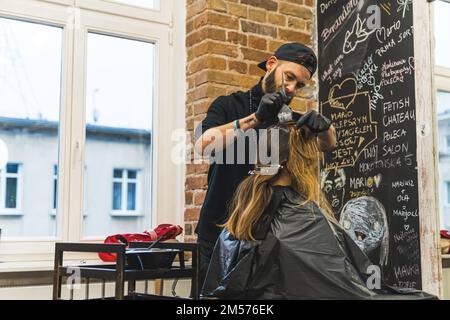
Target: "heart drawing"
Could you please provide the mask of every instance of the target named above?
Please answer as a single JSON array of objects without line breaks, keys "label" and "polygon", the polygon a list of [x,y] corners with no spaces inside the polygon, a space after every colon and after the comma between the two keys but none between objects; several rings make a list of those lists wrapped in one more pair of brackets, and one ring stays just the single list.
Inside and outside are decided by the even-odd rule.
[{"label": "heart drawing", "polygon": [[329,93],[328,100],[331,107],[343,110],[347,110],[354,102],[358,92],[357,86],[357,82],[355,78],[348,78],[339,84],[334,85],[331,89]]}]

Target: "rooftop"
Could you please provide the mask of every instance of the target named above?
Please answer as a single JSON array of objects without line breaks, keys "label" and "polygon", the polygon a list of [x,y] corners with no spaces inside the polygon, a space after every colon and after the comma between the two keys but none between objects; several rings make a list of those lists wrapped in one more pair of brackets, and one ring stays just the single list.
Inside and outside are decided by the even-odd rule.
[{"label": "rooftop", "polygon": [[[86,136],[94,138],[104,138],[114,140],[135,140],[144,141],[149,143],[151,138],[151,131],[141,129],[123,128],[103,126],[87,124],[86,129]],[[57,134],[59,123],[55,121],[42,120],[38,119],[8,118],[4,117],[0,117],[0,130],[6,131],[13,130],[25,130],[29,133],[38,133]]]}]

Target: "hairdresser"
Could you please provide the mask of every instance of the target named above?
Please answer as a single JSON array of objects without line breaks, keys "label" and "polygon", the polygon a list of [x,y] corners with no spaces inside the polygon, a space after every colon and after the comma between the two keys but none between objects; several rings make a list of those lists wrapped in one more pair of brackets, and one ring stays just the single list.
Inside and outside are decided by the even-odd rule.
[{"label": "hairdresser", "polygon": [[[227,149],[234,148],[236,154],[239,150],[236,137],[243,135],[256,129],[266,128],[278,121],[278,114],[283,105],[289,105],[296,93],[308,83],[315,72],[317,67],[317,57],[309,47],[299,43],[287,43],[278,48],[272,57],[257,65],[266,72],[257,85],[245,92],[239,91],[226,96],[220,96],[212,103],[207,112],[207,116],[196,129],[195,136],[195,148],[196,152],[203,155],[223,159],[222,163],[216,161],[211,163],[208,174],[208,190],[200,214],[199,222],[195,231],[198,236],[200,259],[199,289],[201,289],[209,264],[215,243],[221,231],[218,225],[224,223],[228,217],[230,201],[237,187],[253,168],[255,163],[247,156],[251,143],[249,138],[245,144],[245,150],[244,161],[237,161],[239,155],[233,154],[234,163],[229,163],[226,156]],[[336,146],[336,134],[330,120],[313,109],[296,118],[298,126],[307,126],[317,137],[319,147],[321,151],[333,150]],[[282,80],[285,88],[282,88]]]}]

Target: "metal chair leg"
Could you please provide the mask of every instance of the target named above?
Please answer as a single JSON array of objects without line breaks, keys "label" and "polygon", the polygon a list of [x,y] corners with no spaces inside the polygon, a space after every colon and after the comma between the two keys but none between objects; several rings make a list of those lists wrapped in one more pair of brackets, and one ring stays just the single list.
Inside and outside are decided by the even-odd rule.
[{"label": "metal chair leg", "polygon": [[102,279],[102,299],[106,298],[105,297],[105,291],[106,283],[105,279]]},{"label": "metal chair leg", "polygon": [[86,285],[85,292],[86,300],[90,299],[89,298],[89,290],[90,278],[86,278]]},{"label": "metal chair leg", "polygon": [[176,293],[176,288],[178,281],[178,279],[174,279],[172,286],[172,294],[175,298],[177,296]]}]

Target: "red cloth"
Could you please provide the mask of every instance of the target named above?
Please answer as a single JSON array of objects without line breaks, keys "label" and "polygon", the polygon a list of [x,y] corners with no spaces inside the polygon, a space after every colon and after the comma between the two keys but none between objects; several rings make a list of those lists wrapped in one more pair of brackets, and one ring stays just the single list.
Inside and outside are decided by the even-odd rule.
[{"label": "red cloth", "polygon": [[448,230],[442,230],[440,231],[441,239],[441,253],[444,254],[450,254],[450,244],[449,246],[450,240],[450,231]]},{"label": "red cloth", "polygon": [[448,230],[441,230],[440,233],[441,237],[443,237],[449,239],[450,239],[450,231]]},{"label": "red cloth", "polygon": [[[162,241],[163,240],[173,239],[177,236],[182,233],[183,229],[180,225],[163,224],[159,224],[155,229],[144,231],[143,233],[129,234],[117,234],[109,236],[103,242],[107,244],[110,243],[114,244],[123,243],[127,244],[127,248],[130,242],[151,242],[163,237]],[[112,253],[99,253],[99,256],[102,261],[109,262],[116,262],[116,254]]]}]

